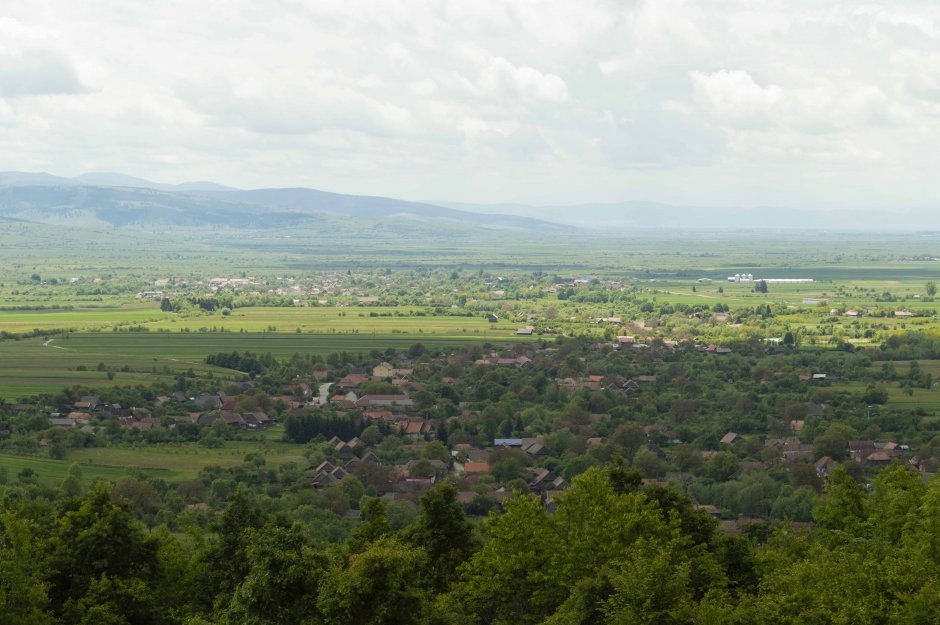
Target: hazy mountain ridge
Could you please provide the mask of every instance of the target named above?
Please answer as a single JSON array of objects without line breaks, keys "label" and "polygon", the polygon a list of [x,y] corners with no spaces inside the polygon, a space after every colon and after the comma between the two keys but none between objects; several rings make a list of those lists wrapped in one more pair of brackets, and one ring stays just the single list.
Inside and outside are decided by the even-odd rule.
[{"label": "hazy mountain ridge", "polygon": [[312,221],[315,215],[275,211],[259,212],[257,206],[221,202],[197,196],[169,193],[157,190],[107,187],[59,186],[20,186],[0,188],[0,214],[32,221],[51,223],[99,221],[116,227],[152,225],[191,226],[276,227]]},{"label": "hazy mountain ridge", "polygon": [[782,207],[756,207],[684,206],[648,201],[633,201],[544,206],[507,203],[479,204],[444,201],[420,202],[386,197],[341,194],[307,188],[270,188],[243,190],[205,181],[164,184],[118,173],[98,172],[67,178],[44,173],[0,172],[0,215],[29,220],[80,225],[89,221],[118,227],[166,224],[185,227],[226,226],[237,228],[278,228],[343,219],[347,228],[357,223],[368,229],[370,220],[397,220],[404,229],[419,222],[431,225],[560,233],[573,227],[587,231],[626,232],[642,229],[730,230],[779,229],[840,231],[920,231],[940,228],[940,211],[805,210]]},{"label": "hazy mountain ridge", "polygon": [[60,186],[69,187],[86,186],[109,187],[125,187],[162,190],[162,191],[231,190],[237,189],[206,181],[195,181],[178,184],[165,184],[119,173],[109,172],[91,172],[71,178],[58,176],[42,172],[37,173],[12,171],[8,172],[0,172],[0,187],[17,186]]},{"label": "hazy mountain ridge", "polygon": [[189,194],[237,202],[261,205],[276,208],[334,213],[354,217],[388,217],[407,216],[415,218],[456,222],[468,222],[495,227],[522,228],[530,227],[556,229],[556,225],[540,219],[501,213],[481,213],[450,208],[437,205],[377,196],[346,195],[301,187],[227,191],[193,191]]},{"label": "hazy mountain ridge", "polygon": [[591,203],[557,206],[541,206],[503,203],[499,204],[479,204],[439,201],[439,205],[466,211],[491,212],[511,211],[515,214],[538,218],[591,230],[678,229],[706,230],[761,229],[843,230],[864,231],[880,230],[907,231],[940,228],[940,211],[900,211],[892,212],[864,210],[811,210],[780,207],[753,207],[741,208],[706,206],[686,206],[646,201],[628,201],[616,203]]},{"label": "hazy mountain ridge", "polygon": [[560,230],[562,226],[537,219],[507,215],[477,213],[384,197],[346,195],[305,188],[238,190],[208,182],[193,182],[176,185],[164,185],[121,174],[107,173],[86,174],[75,178],[63,178],[44,173],[2,172],[0,176],[0,215],[48,223],[72,223],[79,226],[92,222],[112,225],[116,227],[166,225],[189,227],[208,226],[224,226],[240,228],[277,228],[331,221],[338,219],[406,219],[403,224],[419,222],[492,229]]},{"label": "hazy mountain ridge", "polygon": [[157,183],[144,179],[119,173],[109,172],[91,172],[69,179],[84,185],[114,187],[124,187],[156,189],[166,191],[186,191],[209,190],[215,191],[228,190],[237,190],[234,188],[207,181],[195,181],[178,184],[171,184]]}]

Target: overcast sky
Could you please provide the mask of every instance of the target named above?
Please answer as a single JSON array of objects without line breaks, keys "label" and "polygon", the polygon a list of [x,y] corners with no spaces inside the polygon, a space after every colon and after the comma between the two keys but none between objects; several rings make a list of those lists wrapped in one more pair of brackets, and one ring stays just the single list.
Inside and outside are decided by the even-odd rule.
[{"label": "overcast sky", "polygon": [[940,207],[940,4],[934,0],[892,0],[881,3],[774,0],[531,1],[527,0],[149,0],[4,1],[0,17],[0,169],[75,175],[90,171],[118,171],[163,182],[210,180],[242,187],[308,186],[331,191],[453,201],[555,203],[638,199],[731,206],[782,205],[799,208]]}]

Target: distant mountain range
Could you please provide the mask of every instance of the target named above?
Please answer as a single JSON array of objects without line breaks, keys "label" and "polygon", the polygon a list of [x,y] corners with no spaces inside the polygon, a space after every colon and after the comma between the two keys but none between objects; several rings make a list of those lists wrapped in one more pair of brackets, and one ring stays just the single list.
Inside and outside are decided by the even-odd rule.
[{"label": "distant mountain range", "polygon": [[419,202],[383,197],[338,194],[307,188],[279,188],[244,190],[203,181],[173,185],[159,183],[119,173],[99,172],[68,178],[44,173],[0,172],[0,217],[59,224],[129,227],[171,226],[190,227],[207,226],[258,229],[304,226],[329,227],[339,219],[348,227],[358,223],[382,224],[386,228],[403,232],[420,224],[430,227],[503,229],[545,233],[568,231],[572,226],[585,231],[622,232],[665,229],[725,230],[786,229],[844,231],[913,231],[940,230],[940,211],[801,210],[778,207],[733,208],[708,206],[680,206],[654,202],[587,203],[561,206],[538,206],[518,204],[473,204],[444,201]]},{"label": "distant mountain range", "polygon": [[105,172],[88,173],[72,178],[61,177],[45,173],[13,172],[0,172],[0,187],[45,186],[64,186],[71,187],[80,186],[123,187],[153,189],[172,192],[238,190],[232,187],[228,187],[211,182],[189,182],[176,185],[159,183],[119,173]]},{"label": "distant mountain range", "polygon": [[557,206],[537,206],[518,204],[473,204],[442,201],[435,204],[469,212],[496,213],[509,213],[537,218],[590,230],[623,231],[642,229],[691,229],[695,230],[788,229],[841,231],[920,231],[940,229],[940,210],[932,211],[899,208],[891,211],[857,210],[804,210],[781,207],[763,207],[737,208],[706,206],[683,206],[644,201],[628,201],[616,203],[591,203]]},{"label": "distant mountain range", "polygon": [[72,178],[59,177],[45,173],[0,172],[0,216],[38,222],[79,226],[149,227],[153,226],[263,228],[281,228],[305,225],[326,226],[340,218],[349,218],[481,228],[535,231],[558,231],[565,227],[535,218],[491,213],[477,213],[423,203],[380,197],[337,194],[305,188],[241,190],[208,182],[193,182],[176,185],[167,185],[117,173],[91,173]]}]

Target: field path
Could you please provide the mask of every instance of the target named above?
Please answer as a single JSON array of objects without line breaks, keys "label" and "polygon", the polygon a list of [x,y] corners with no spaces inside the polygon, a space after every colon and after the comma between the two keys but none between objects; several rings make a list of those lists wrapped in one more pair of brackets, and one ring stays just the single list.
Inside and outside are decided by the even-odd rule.
[{"label": "field path", "polygon": [[44,347],[52,347],[58,349],[66,350],[68,349],[60,346],[51,345],[54,339],[50,338],[41,345]]},{"label": "field path", "polygon": [[320,405],[325,405],[328,403],[329,395],[329,390],[333,383],[324,383],[319,386],[318,393],[318,401]]}]

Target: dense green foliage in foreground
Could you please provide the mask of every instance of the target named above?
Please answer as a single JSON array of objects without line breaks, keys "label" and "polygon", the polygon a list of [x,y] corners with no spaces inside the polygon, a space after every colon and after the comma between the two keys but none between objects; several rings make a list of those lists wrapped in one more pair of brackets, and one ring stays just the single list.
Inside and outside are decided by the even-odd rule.
[{"label": "dense green foliage in foreground", "polygon": [[929,484],[895,464],[877,476],[869,492],[838,469],[813,511],[818,528],[801,533],[784,524],[770,534],[759,530],[732,537],[717,532],[711,517],[692,508],[684,494],[656,486],[641,486],[640,474],[616,464],[590,470],[574,481],[552,512],[524,494],[507,501],[505,514],[491,516],[480,531],[465,519],[452,485],[440,485],[423,496],[416,521],[396,532],[382,500],[366,498],[362,504],[362,521],[340,545],[313,540],[307,525],[265,511],[262,499],[244,490],[233,494],[225,511],[203,527],[195,518],[176,534],[160,529],[149,532],[133,517],[130,493],[97,483],[84,495],[63,488],[57,496],[28,483],[4,488],[0,524],[0,611],[4,622],[23,624],[175,624],[386,624],[769,623],[935,623],[940,608],[940,479]]}]

